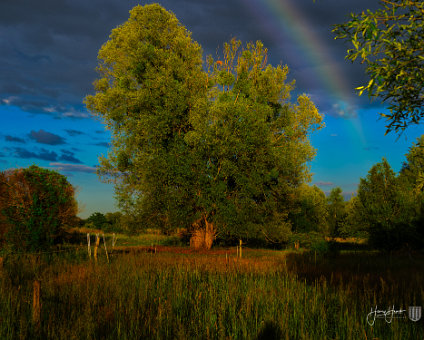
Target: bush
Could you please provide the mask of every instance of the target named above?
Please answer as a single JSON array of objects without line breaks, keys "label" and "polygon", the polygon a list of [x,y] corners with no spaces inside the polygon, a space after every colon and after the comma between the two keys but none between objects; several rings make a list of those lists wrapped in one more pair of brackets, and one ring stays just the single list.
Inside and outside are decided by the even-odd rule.
[{"label": "bush", "polygon": [[301,247],[313,251],[320,253],[324,253],[328,252],[329,248],[328,242],[327,242],[322,234],[315,232],[308,233],[301,233],[293,234],[290,238],[290,243],[293,244],[297,241]]},{"label": "bush", "polygon": [[7,170],[0,173],[0,245],[6,245],[13,250],[30,251],[46,249],[59,240],[61,235],[64,230],[77,224],[77,203],[74,197],[75,191],[71,184],[67,181],[66,177],[54,171],[41,168],[34,165],[28,168]]}]

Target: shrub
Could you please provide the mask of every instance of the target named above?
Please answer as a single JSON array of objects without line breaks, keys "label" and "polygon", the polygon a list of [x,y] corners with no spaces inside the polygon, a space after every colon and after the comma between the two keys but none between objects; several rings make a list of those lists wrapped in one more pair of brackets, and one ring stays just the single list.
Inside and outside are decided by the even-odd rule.
[{"label": "shrub", "polygon": [[320,253],[324,253],[328,252],[329,248],[328,244],[323,235],[319,233],[315,232],[308,233],[301,233],[293,234],[290,239],[290,243],[293,244],[297,241],[301,247]]},{"label": "shrub", "polygon": [[13,169],[0,172],[0,245],[7,245],[15,250],[30,251],[48,248],[58,240],[63,230],[76,224],[77,203],[74,197],[75,191],[71,184],[67,181],[66,177],[54,171],[41,168],[34,165],[25,169]]}]

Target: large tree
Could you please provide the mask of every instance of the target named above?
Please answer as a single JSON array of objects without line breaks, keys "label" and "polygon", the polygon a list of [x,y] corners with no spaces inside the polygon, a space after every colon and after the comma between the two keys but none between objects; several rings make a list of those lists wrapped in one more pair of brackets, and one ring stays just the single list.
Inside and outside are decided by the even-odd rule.
[{"label": "large tree", "polygon": [[191,128],[189,116],[196,107],[196,102],[205,96],[209,85],[207,76],[202,67],[202,52],[200,46],[191,39],[191,35],[178,21],[175,16],[158,5],[153,5],[137,6],[131,10],[129,20],[114,30],[99,52],[99,65],[98,70],[100,77],[95,83],[96,95],[86,97],[86,104],[90,111],[101,118],[112,133],[112,147],[107,156],[100,159],[100,175],[104,178],[115,182],[116,194],[121,208],[129,215],[141,215],[143,221],[166,228],[190,223],[192,197],[190,187],[192,182],[191,151],[183,138]]},{"label": "large tree", "polygon": [[335,26],[336,37],[350,41],[354,47],[347,50],[346,58],[352,61],[359,59],[366,65],[366,72],[369,77],[369,83],[358,88],[360,94],[366,90],[371,97],[379,97],[389,104],[390,114],[382,114],[387,120],[387,131],[397,131],[405,129],[409,124],[418,124],[424,117],[424,19],[424,2],[420,0],[381,0],[381,8],[374,12],[369,11],[358,14],[351,14],[351,19],[345,23]]},{"label": "large tree", "polygon": [[91,111],[103,118],[112,131],[113,147],[107,158],[101,159],[101,173],[115,180],[118,199],[126,210],[140,213],[142,220],[159,225],[165,229],[183,226],[218,231],[223,235],[241,238],[260,233],[271,239],[283,239],[289,228],[287,216],[294,189],[309,177],[307,162],[316,154],[308,139],[309,132],[321,127],[322,118],[308,96],[299,96],[297,103],[290,103],[289,98],[294,83],[286,83],[287,67],[273,67],[267,64],[267,51],[260,42],[240,48],[240,42],[233,40],[224,46],[222,60],[207,59],[208,72],[202,68],[201,49],[175,17],[157,4],[134,7],[128,21],[113,31],[109,41],[103,46],[99,54],[101,79],[96,82],[97,95],[87,97],[86,102]]},{"label": "large tree", "polygon": [[198,218],[212,222],[224,235],[247,239],[251,236],[264,236],[271,241],[282,241],[287,237],[290,227],[287,216],[294,202],[295,188],[309,178],[307,163],[316,154],[308,139],[310,132],[321,127],[322,118],[313,104],[307,96],[299,96],[297,103],[290,103],[290,93],[293,88],[294,83],[286,83],[288,68],[280,66],[276,67],[267,64],[267,51],[260,41],[240,49],[241,43],[234,39],[229,43],[224,44],[222,60],[215,61],[209,58],[210,74],[214,85],[200,110],[195,111],[191,117],[192,129],[187,136],[187,142],[193,146],[200,168],[196,169],[197,178],[195,182],[198,212]]}]

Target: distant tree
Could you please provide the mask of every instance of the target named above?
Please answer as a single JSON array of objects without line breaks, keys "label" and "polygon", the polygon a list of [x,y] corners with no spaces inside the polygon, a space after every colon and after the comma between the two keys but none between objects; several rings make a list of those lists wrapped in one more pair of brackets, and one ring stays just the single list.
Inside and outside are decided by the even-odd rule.
[{"label": "distant tree", "polygon": [[71,184],[67,181],[66,177],[54,171],[41,168],[34,165],[24,169],[16,169],[0,172],[0,240],[12,247],[23,251],[45,249],[51,246],[64,229],[75,226],[78,222],[76,215],[77,211],[77,203],[74,196],[75,191]]},{"label": "distant tree", "polygon": [[411,124],[418,124],[424,117],[424,54],[424,2],[420,0],[381,0],[381,8],[374,12],[368,11],[361,14],[351,14],[351,21],[335,26],[336,38],[346,39],[352,43],[353,48],[347,50],[346,58],[352,61],[359,59],[366,65],[366,72],[370,79],[367,85],[358,88],[360,96],[363,91],[368,91],[369,97],[379,97],[389,103],[390,114],[381,114],[388,121],[387,132],[402,130]]},{"label": "distant tree", "polygon": [[342,194],[342,189],[339,187],[337,187],[332,189],[327,199],[327,218],[330,234],[332,236],[340,236],[340,230],[346,222],[347,215],[346,208],[346,204],[344,198]]},{"label": "distant tree", "polygon": [[406,155],[407,161],[404,163],[399,176],[406,190],[409,190],[414,198],[415,202],[415,208],[417,217],[415,221],[416,226],[420,239],[422,239],[424,244],[424,134],[418,138],[416,143],[413,144]]},{"label": "distant tree", "polygon": [[370,235],[370,242],[374,247],[391,250],[406,244],[412,245],[423,242],[417,238],[417,230],[414,222],[417,217],[415,206],[415,199],[408,188],[404,186],[402,179],[397,178],[387,161],[384,158],[383,161],[373,166],[365,179],[361,179],[358,189],[358,196],[357,209],[358,217],[367,229]]},{"label": "distant tree", "polygon": [[328,213],[327,210],[325,193],[317,186],[310,186],[306,184],[302,184],[298,189],[295,209],[293,209],[289,216],[293,227],[293,231],[302,233],[314,231],[326,234],[328,231],[327,217]]},{"label": "distant tree", "polygon": [[224,46],[223,60],[208,59],[207,72],[203,69],[201,49],[175,17],[157,4],[134,7],[128,21],[113,31],[110,39],[99,52],[101,78],[96,83],[96,95],[85,98],[88,108],[103,119],[112,131],[113,146],[108,158],[101,158],[100,174],[114,180],[121,208],[128,214],[137,215],[149,224],[160,226],[164,231],[183,226],[193,230],[204,229],[230,237],[244,238],[261,233],[270,240],[283,240],[291,228],[287,217],[295,188],[309,178],[307,162],[314,157],[315,151],[308,141],[309,134],[322,126],[322,118],[311,100],[305,95],[299,96],[296,104],[288,102],[293,83],[286,83],[288,68],[267,66],[267,51],[260,42],[248,45],[241,51],[239,41],[234,40]]},{"label": "distant tree", "polygon": [[88,227],[95,228],[93,229],[107,230],[109,227],[109,223],[105,215],[99,212],[95,212],[87,218],[86,221],[85,225]]},{"label": "distant tree", "polygon": [[417,139],[417,141],[409,150],[408,154],[406,154],[407,161],[404,163],[400,173],[411,185],[415,195],[420,197],[424,192],[424,135],[423,135]]},{"label": "distant tree", "polygon": [[122,218],[123,220],[123,214],[120,212],[116,212],[112,213],[110,212],[105,214],[105,217],[108,224],[108,231],[110,231],[119,232],[123,230],[123,223]]},{"label": "distant tree", "polygon": [[345,203],[345,209],[346,217],[343,224],[339,226],[338,231],[339,235],[346,238],[349,237],[353,237],[368,238],[368,227],[365,227],[363,222],[358,214],[359,211],[358,206],[360,204],[359,200],[357,196],[352,196],[350,200]]}]

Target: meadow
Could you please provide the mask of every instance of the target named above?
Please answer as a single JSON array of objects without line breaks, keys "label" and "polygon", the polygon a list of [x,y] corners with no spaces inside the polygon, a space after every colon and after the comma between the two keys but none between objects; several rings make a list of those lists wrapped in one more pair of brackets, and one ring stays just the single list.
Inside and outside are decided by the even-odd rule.
[{"label": "meadow", "polygon": [[[62,252],[34,255],[16,255],[5,257],[0,272],[0,339],[327,339],[424,339],[424,320],[414,322],[408,319],[408,306],[422,306],[424,293],[424,256],[420,253],[405,253],[387,254],[364,250],[344,250],[322,254],[303,249],[293,250],[243,249],[242,258],[237,257],[236,248],[214,248],[209,251],[195,251],[187,247],[160,245],[174,242],[158,236],[154,247],[149,246],[155,235],[145,235],[121,240],[116,252],[110,254],[108,263],[103,248],[99,248],[98,262],[89,258],[86,245],[61,247]],[[376,319],[372,327],[367,322],[367,314],[376,307],[386,310],[390,307],[406,310],[400,318],[392,319],[390,324],[383,319]],[[41,285],[39,322],[34,321],[33,292],[35,280]],[[125,249],[125,243],[135,245]]]}]

